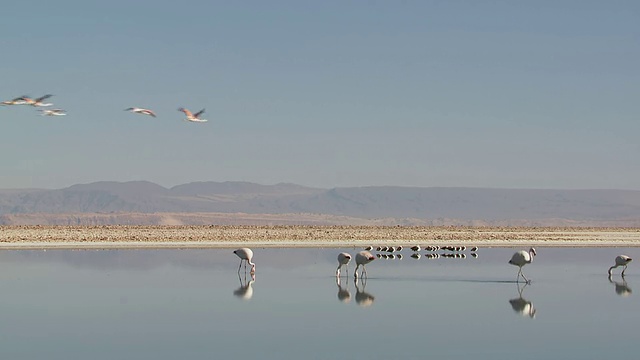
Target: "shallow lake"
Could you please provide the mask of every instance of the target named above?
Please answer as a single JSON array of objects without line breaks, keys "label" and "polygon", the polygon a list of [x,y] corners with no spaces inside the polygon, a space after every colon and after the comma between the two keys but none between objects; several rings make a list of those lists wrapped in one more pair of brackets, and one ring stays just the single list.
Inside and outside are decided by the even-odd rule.
[{"label": "shallow lake", "polygon": [[362,249],[253,249],[257,270],[254,282],[249,274],[238,273],[239,259],[228,249],[174,250],[98,250],[0,251],[0,339],[0,359],[426,359],[596,359],[633,358],[640,320],[640,303],[632,290],[640,282],[635,262],[630,264],[623,281],[618,268],[610,281],[606,274],[616,255],[623,253],[635,258],[640,248],[539,248],[535,261],[522,269],[532,284],[515,283],[517,268],[507,263],[516,248],[480,248],[475,259],[467,250],[465,258],[427,258],[413,259],[409,249],[402,250],[403,259],[378,259],[367,265],[368,279],[353,280],[353,261],[337,285],[335,274],[339,251],[354,253]]}]

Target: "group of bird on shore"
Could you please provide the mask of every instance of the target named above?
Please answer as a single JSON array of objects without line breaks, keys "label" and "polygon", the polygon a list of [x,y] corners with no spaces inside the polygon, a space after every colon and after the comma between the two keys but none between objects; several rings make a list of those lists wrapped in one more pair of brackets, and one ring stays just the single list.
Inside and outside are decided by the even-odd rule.
[{"label": "group of bird on shore", "polygon": [[[14,106],[25,105],[40,108],[47,108],[45,109],[39,109],[41,116],[63,116],[67,115],[66,110],[59,108],[48,108],[53,106],[53,103],[46,103],[44,101],[52,97],[52,94],[47,94],[43,96],[36,98],[26,95],[19,96],[10,100],[2,101],[0,105],[7,106]],[[179,107],[178,111],[182,112],[186,115],[185,121],[202,123],[209,121],[201,117],[205,112],[204,108],[199,111],[194,113],[183,107]],[[124,110],[132,113],[150,116],[155,118],[157,115],[153,110],[139,107],[130,107]]]},{"label": "group of bird on shore", "polygon": [[[527,251],[521,250],[514,253],[508,263],[519,268],[516,281],[519,282],[521,276],[526,283],[532,282],[527,279],[522,271],[523,266],[532,263],[533,259],[538,254],[533,246]],[[355,256],[356,267],[354,273],[354,278],[363,277],[367,277],[366,265],[377,258],[369,251],[373,248],[368,246],[365,250],[358,252]],[[243,264],[245,264],[245,272],[247,264],[251,266],[250,274],[255,274],[256,269],[256,265],[253,261],[253,251],[248,248],[241,248],[233,251],[241,260],[238,269],[239,273]],[[614,268],[623,267],[621,274],[623,278],[628,265],[633,259],[626,255],[618,255],[615,259],[615,264],[608,269],[608,275],[611,276]],[[336,277],[341,277],[341,270],[343,266],[348,266],[352,259],[352,255],[346,252],[342,252],[337,255],[338,266],[335,273]],[[358,273],[359,267],[363,267],[359,275]],[[476,251],[478,247],[474,247]]]}]

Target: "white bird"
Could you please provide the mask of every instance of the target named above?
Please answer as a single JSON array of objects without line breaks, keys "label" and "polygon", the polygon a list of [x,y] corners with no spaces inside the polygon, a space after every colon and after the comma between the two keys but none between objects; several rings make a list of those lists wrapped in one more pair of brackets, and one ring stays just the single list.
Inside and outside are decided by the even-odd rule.
[{"label": "white bird", "polygon": [[53,105],[52,103],[43,103],[43,101],[53,96],[52,94],[48,94],[41,97],[35,99],[31,99],[27,97],[25,98],[26,104],[36,107],[47,107]]},{"label": "white bird", "polygon": [[354,273],[354,277],[357,278],[358,276],[358,269],[361,265],[362,267],[362,276],[365,277],[366,275],[366,270],[365,265],[376,259],[370,252],[366,251],[362,251],[358,253],[357,252],[355,259],[357,265]]},{"label": "white bird", "polygon": [[246,272],[244,282],[240,276],[240,272],[238,274],[240,282],[240,287],[233,292],[234,295],[244,300],[250,300],[253,295],[253,290],[252,286],[255,281],[255,274],[251,274],[251,278],[248,282],[246,278]]},{"label": "white bird", "polygon": [[338,287],[338,291],[337,296],[340,302],[347,303],[349,303],[351,299],[351,294],[348,288],[348,282],[346,287],[344,289],[341,285],[341,281],[340,277],[336,277],[336,283]]},{"label": "white bird", "polygon": [[196,122],[205,122],[209,121],[205,119],[201,119],[200,116],[201,115],[205,112],[205,109],[203,109],[198,112],[194,114],[190,111],[187,109],[181,107],[177,110],[183,112],[186,116],[186,117],[185,121]]},{"label": "white bird", "polygon": [[[238,270],[239,273],[242,266],[242,264],[246,261],[250,266],[251,264],[251,269],[250,273],[253,274],[255,273],[256,265],[252,261],[253,256],[253,252],[251,249],[247,248],[241,248],[237,249],[232,252],[237,255],[241,260]],[[246,270],[246,265],[245,267],[245,272]]]},{"label": "white bird", "polygon": [[359,282],[357,278],[354,278],[354,282],[356,290],[356,294],[355,296],[356,302],[359,306],[366,307],[371,306],[375,300],[375,297],[369,293],[365,292],[366,284],[366,278],[362,280],[362,287],[359,286]]},{"label": "white bird", "polygon": [[608,280],[615,285],[615,293],[623,297],[631,296],[632,292],[631,288],[628,286],[626,281],[624,277],[622,278],[622,282],[618,282],[613,280],[611,275],[608,275]]},{"label": "white bird", "polygon": [[129,111],[133,113],[137,113],[147,115],[154,117],[156,117],[155,113],[152,110],[143,108],[134,107],[130,107],[130,108],[125,109],[125,111]]},{"label": "white bird", "polygon": [[519,271],[518,273],[517,280],[518,282],[521,274],[525,282],[529,283],[529,281],[522,272],[522,268],[523,266],[532,262],[533,258],[536,254],[535,248],[531,247],[528,252],[523,250],[514,253],[509,263],[510,264],[514,265],[519,267]]},{"label": "white bird", "polygon": [[41,115],[42,116],[63,116],[67,115],[66,111],[62,109],[42,109],[41,111],[40,109]]},{"label": "white bird", "polygon": [[338,266],[336,272],[336,277],[339,277],[342,266],[347,266],[348,264],[351,260],[351,256],[349,253],[343,252],[339,253],[337,258],[338,262]]},{"label": "white bird", "polygon": [[519,297],[509,300],[509,302],[515,312],[523,316],[527,316],[533,319],[536,314],[536,310],[533,305],[532,302],[527,300],[523,298],[522,293],[527,284],[526,284],[521,288],[518,286]]},{"label": "white bird", "polygon": [[609,268],[608,273],[610,276],[611,274],[613,269],[622,266],[624,267],[621,273],[622,276],[624,276],[625,271],[627,268],[628,262],[629,264],[632,260],[633,259],[626,255],[618,255],[615,259],[615,265]]}]

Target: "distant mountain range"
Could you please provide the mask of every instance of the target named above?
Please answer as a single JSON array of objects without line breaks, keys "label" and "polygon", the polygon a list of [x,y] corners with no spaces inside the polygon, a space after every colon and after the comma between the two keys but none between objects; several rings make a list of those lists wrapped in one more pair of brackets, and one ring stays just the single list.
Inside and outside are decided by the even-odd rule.
[{"label": "distant mountain range", "polygon": [[[624,190],[557,190],[378,186],[323,189],[284,183],[273,185],[263,185],[246,182],[196,182],[168,188],[146,181],[129,182],[101,182],[74,185],[67,188],[51,190],[41,189],[0,190],[0,224],[64,224],[68,223],[95,224],[138,223],[142,224],[169,223],[183,224],[200,223],[273,223],[350,224],[463,225],[618,226],[640,226],[640,191]],[[171,214],[169,222],[164,214]]]}]

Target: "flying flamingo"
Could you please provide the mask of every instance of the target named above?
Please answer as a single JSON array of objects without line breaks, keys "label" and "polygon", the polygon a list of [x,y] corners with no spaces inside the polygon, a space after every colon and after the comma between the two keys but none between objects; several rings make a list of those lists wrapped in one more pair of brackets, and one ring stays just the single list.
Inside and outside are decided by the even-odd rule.
[{"label": "flying flamingo", "polygon": [[62,116],[67,115],[66,111],[62,109],[42,109],[41,112],[41,116]]},{"label": "flying flamingo", "polygon": [[181,107],[177,110],[183,112],[186,116],[186,117],[185,121],[196,122],[205,122],[209,121],[205,119],[201,119],[200,116],[201,115],[205,112],[205,109],[203,109],[198,112],[194,114],[190,111],[187,109]]},{"label": "flying flamingo", "polygon": [[43,101],[53,96],[52,94],[48,94],[41,97],[34,99],[26,98],[25,96],[25,101],[27,101],[27,104],[36,107],[47,107],[53,105],[52,103],[43,103]]},{"label": "flying flamingo", "polygon": [[[253,274],[255,273],[256,265],[252,261],[253,256],[253,252],[251,249],[247,248],[240,248],[232,252],[237,255],[241,260],[238,270],[239,273],[242,266],[242,265],[245,261],[250,265],[252,266],[251,269],[250,273]],[[246,265],[245,267],[245,272],[246,270]]]},{"label": "flying flamingo", "polygon": [[360,252],[356,254],[355,260],[357,265],[354,274],[354,278],[358,278],[358,269],[361,265],[362,267],[362,276],[366,278],[366,270],[365,265],[369,263],[374,260],[375,260],[375,258],[370,252],[366,251],[360,251]]},{"label": "flying flamingo", "polygon": [[522,272],[522,268],[523,266],[532,262],[536,252],[535,248],[531,247],[528,252],[523,250],[519,251],[514,254],[508,263],[519,267],[518,277],[517,278],[517,283],[521,274],[526,283],[530,282],[524,275]]},{"label": "flying flamingo", "polygon": [[620,266],[624,267],[621,274],[623,277],[628,264],[632,261],[632,260],[633,259],[626,255],[620,255],[615,258],[615,265],[609,268],[608,272],[609,276],[611,276],[612,270]]},{"label": "flying flamingo", "polygon": [[2,102],[1,105],[24,105],[28,104],[28,103],[27,99],[31,100],[30,99],[27,95],[22,95],[24,96],[17,97],[11,100],[5,101]]},{"label": "flying flamingo", "polygon": [[134,107],[130,107],[130,108],[125,109],[125,111],[129,111],[133,113],[137,113],[147,115],[154,117],[156,117],[155,113],[151,110],[143,108]]},{"label": "flying flamingo", "polygon": [[342,265],[347,266],[351,259],[351,255],[349,253],[343,252],[339,253],[337,258],[338,260],[338,266],[336,272],[336,277],[340,277],[340,273]]}]

